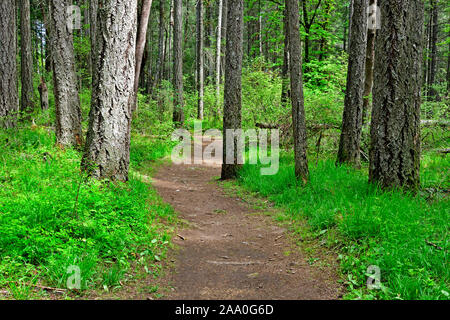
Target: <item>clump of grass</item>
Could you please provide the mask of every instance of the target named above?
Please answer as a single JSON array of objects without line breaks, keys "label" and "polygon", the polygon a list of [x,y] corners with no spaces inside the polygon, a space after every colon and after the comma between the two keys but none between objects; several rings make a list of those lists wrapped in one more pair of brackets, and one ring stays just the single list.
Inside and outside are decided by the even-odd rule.
[{"label": "clump of grass", "polygon": [[[448,299],[449,293],[450,268],[448,266],[448,253],[449,247],[448,234],[450,217],[448,198],[444,197],[431,201],[421,195],[408,194],[400,190],[385,192],[368,183],[366,174],[344,166],[336,167],[333,161],[321,161],[316,165],[310,165],[310,183],[304,187],[297,184],[295,179],[292,155],[286,153],[281,157],[279,173],[273,176],[260,176],[259,166],[245,165],[240,174],[240,183],[250,191],[256,191],[265,196],[284,209],[285,214],[283,219],[300,222],[306,218],[311,229],[319,236],[326,239],[322,242],[335,247],[339,254],[341,269],[349,289],[348,298],[415,299]],[[442,185],[448,185],[448,179],[442,182],[442,169],[450,167],[448,158],[437,159],[425,157],[423,164],[422,179],[427,186],[432,182],[438,182]],[[372,265],[377,266],[381,269],[382,290],[366,290],[367,268]]]},{"label": "clump of grass", "polygon": [[[64,288],[72,273],[68,272],[70,265],[79,268],[81,277],[81,290],[101,288],[112,289],[120,285],[131,276],[128,272],[131,265],[146,266],[163,257],[169,245],[171,231],[165,222],[173,222],[175,215],[170,207],[162,203],[155,191],[132,174],[128,183],[116,183],[86,179],[80,175],[80,153],[72,149],[62,150],[56,147],[54,134],[42,127],[32,129],[4,130],[0,131],[0,233],[0,288],[5,288],[16,298],[27,298],[31,294],[29,288],[36,284]],[[132,166],[135,170],[163,155],[167,149],[166,141],[147,139],[147,143],[135,138],[132,144]]]}]

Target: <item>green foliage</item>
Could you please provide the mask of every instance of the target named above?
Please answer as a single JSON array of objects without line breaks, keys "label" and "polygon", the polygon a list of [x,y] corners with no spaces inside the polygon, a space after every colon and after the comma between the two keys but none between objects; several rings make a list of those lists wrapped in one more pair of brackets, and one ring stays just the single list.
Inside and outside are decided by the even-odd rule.
[{"label": "green foliage", "polygon": [[[448,299],[450,280],[450,270],[448,266],[448,230],[450,218],[448,198],[444,197],[428,199],[422,195],[406,194],[400,191],[383,192],[373,185],[367,184],[367,176],[362,172],[345,167],[336,167],[333,161],[320,161],[318,165],[310,165],[311,176],[309,184],[304,188],[295,182],[292,154],[284,154],[281,159],[280,170],[275,176],[261,176],[258,166],[245,165],[241,172],[240,183],[250,190],[259,192],[263,196],[268,197],[284,210],[283,220],[293,221],[298,229],[305,218],[316,236],[323,238],[322,243],[335,248],[339,253],[341,269],[349,289],[348,298],[415,299]],[[450,165],[448,158],[440,158],[424,157],[421,175],[426,184],[436,181],[444,168]],[[367,268],[372,265],[377,265],[381,270],[382,290],[366,290]],[[449,181],[448,176],[441,186],[448,188]]]},{"label": "green foliage", "polygon": [[[38,128],[0,131],[0,147],[3,151],[0,156],[0,287],[7,287],[15,298],[29,298],[31,293],[29,287],[36,283],[65,288],[68,277],[67,268],[74,264],[81,269],[82,289],[103,288],[113,288],[133,276],[128,271],[131,264],[145,267],[164,256],[170,242],[170,230],[161,222],[174,220],[174,211],[161,202],[155,191],[142,181],[137,174],[132,173],[128,184],[86,179],[80,172],[80,154],[73,149],[61,150],[55,146],[55,136],[44,127]],[[164,140],[151,141],[137,138],[132,141],[132,168],[139,169],[141,165],[164,155],[168,148]]]}]

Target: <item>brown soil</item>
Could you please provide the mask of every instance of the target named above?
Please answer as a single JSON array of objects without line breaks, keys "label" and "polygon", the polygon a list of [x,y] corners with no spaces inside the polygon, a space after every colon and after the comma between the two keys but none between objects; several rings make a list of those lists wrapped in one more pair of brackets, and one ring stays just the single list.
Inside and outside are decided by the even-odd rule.
[{"label": "brown soil", "polygon": [[171,253],[174,264],[174,271],[165,276],[164,282],[173,286],[162,298],[167,299],[330,299],[339,299],[342,288],[337,284],[337,278],[333,268],[318,268],[309,264],[305,255],[290,237],[286,229],[278,225],[271,217],[259,213],[240,198],[227,195],[216,181],[220,173],[220,165],[168,165],[160,168],[153,180],[153,184],[165,202],[171,204],[183,220],[187,221],[187,227],[179,230],[174,242],[178,249]]}]

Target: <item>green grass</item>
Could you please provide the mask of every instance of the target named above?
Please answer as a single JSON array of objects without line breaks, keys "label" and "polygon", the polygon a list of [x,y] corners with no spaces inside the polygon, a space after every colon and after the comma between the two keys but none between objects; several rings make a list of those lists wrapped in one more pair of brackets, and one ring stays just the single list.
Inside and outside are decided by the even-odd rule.
[{"label": "green grass", "polygon": [[74,264],[81,270],[81,292],[87,289],[114,289],[133,277],[133,271],[141,269],[152,271],[151,265],[163,258],[170,244],[171,234],[170,224],[175,221],[175,214],[171,207],[162,203],[155,190],[139,179],[136,170],[146,170],[154,164],[155,160],[165,155],[169,149],[169,144],[162,140],[154,140],[134,135],[131,148],[132,152],[131,159],[132,168],[129,183],[115,183],[87,179],[80,175],[81,154],[73,149],[61,150],[56,148],[54,134],[43,126],[35,129],[0,130],[0,228],[0,289],[7,289],[14,299],[35,297],[37,291],[33,289],[36,284],[61,288],[65,288],[71,273],[67,269]]},{"label": "green grass", "polygon": [[[448,198],[438,192],[431,194],[425,191],[416,196],[399,191],[383,192],[373,185],[368,184],[366,173],[345,167],[336,167],[333,161],[319,161],[318,165],[310,165],[310,183],[305,187],[301,187],[295,182],[292,156],[285,154],[281,156],[279,173],[273,176],[261,176],[258,166],[245,165],[240,174],[240,184],[250,191],[257,192],[273,201],[276,205],[283,208],[283,215],[277,219],[294,222],[299,233],[301,229],[301,222],[306,220],[311,231],[318,237],[324,238],[322,243],[335,248],[338,254],[342,273],[348,288],[347,298],[382,299],[449,299],[449,291],[450,270],[448,262],[450,214]],[[426,186],[438,185],[442,188],[449,188],[448,170],[450,163],[447,157],[425,156],[422,165],[422,180]],[[366,290],[367,268],[372,265],[378,266],[381,271],[382,290]]]}]

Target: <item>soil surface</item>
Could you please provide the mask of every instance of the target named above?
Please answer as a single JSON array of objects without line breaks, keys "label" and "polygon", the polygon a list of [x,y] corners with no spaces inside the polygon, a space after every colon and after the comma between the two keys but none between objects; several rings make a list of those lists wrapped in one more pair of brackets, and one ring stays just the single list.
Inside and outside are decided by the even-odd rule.
[{"label": "soil surface", "polygon": [[288,231],[276,223],[272,217],[259,213],[240,198],[228,195],[217,182],[220,172],[220,164],[184,165],[171,164],[161,167],[153,178],[153,184],[164,201],[172,205],[182,219],[187,222],[187,227],[180,229],[174,241],[178,248],[171,254],[174,264],[174,271],[169,273],[166,280],[173,287],[162,299],[243,299],[248,300],[257,299],[339,299],[342,289],[337,283],[337,277],[331,268],[318,268],[309,264],[305,255],[289,236]]}]

